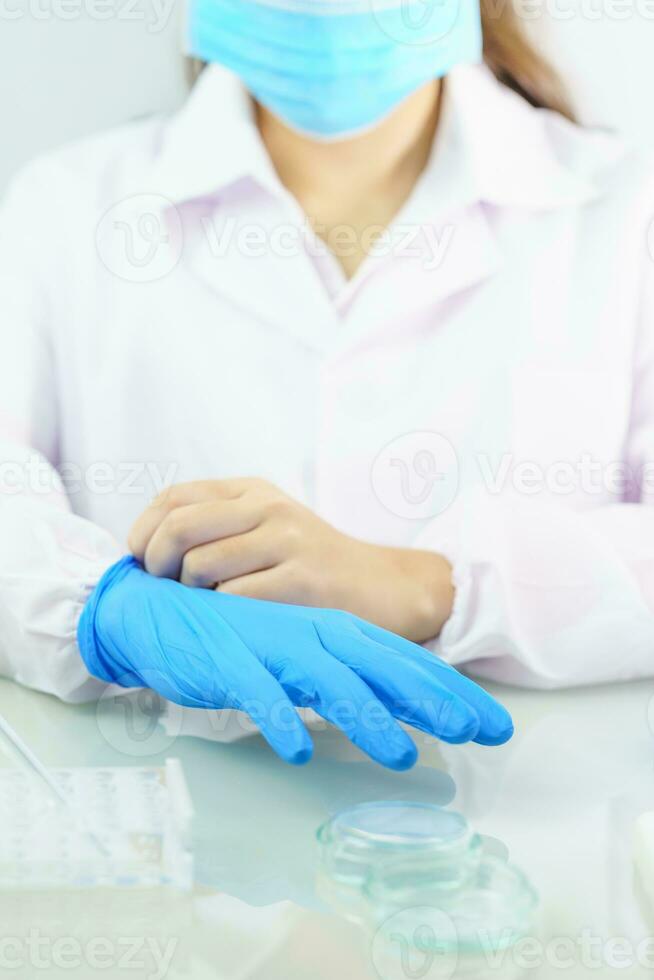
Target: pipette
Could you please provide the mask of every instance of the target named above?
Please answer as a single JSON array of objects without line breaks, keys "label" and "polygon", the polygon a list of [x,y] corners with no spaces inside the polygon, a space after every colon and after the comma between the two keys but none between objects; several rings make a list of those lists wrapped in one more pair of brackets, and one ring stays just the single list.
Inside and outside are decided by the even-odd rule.
[{"label": "pipette", "polygon": [[103,844],[86,824],[82,816],[72,805],[70,801],[47,768],[40,760],[2,715],[0,713],[0,732],[3,736],[7,748],[10,755],[17,759],[18,763],[36,775],[59,805],[65,808],[73,823],[93,844],[96,849],[105,857],[109,856],[108,851]]}]

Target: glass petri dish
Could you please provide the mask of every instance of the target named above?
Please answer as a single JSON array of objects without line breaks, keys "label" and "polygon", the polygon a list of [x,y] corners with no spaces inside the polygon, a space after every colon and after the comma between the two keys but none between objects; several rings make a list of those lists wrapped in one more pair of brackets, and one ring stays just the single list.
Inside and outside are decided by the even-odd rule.
[{"label": "glass petri dish", "polygon": [[317,834],[320,847],[319,888],[321,895],[343,912],[357,919],[360,915],[363,886],[376,869],[400,866],[417,875],[425,861],[430,869],[430,881],[442,890],[457,890],[474,875],[481,856],[481,838],[473,833],[462,815],[434,805],[401,801],[362,804],[338,814],[321,826]]},{"label": "glass petri dish", "polygon": [[363,887],[365,918],[372,929],[377,930],[385,923],[393,921],[410,946],[413,937],[420,937],[420,949],[425,952],[426,934],[425,921],[437,913],[448,927],[434,932],[434,943],[439,952],[450,949],[460,954],[474,955],[489,948],[498,951],[509,949],[519,940],[533,933],[538,899],[536,893],[521,870],[493,855],[483,855],[474,874],[459,889],[443,890],[438,883],[438,869],[428,859],[419,866],[399,862],[374,868]]}]

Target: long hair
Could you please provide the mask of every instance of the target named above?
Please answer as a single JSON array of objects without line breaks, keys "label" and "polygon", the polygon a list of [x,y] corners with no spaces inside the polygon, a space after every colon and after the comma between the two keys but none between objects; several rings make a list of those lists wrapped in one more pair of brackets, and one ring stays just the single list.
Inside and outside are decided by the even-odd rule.
[{"label": "long hair", "polygon": [[[484,60],[498,80],[524,98],[534,107],[552,110],[573,121],[575,114],[564,86],[556,70],[536,49],[528,38],[510,0],[480,0],[484,43]],[[204,67],[204,63],[195,59],[188,59],[188,76],[191,82],[195,81]]]},{"label": "long hair", "polygon": [[499,81],[519,94],[535,107],[553,110],[573,121],[575,115],[564,86],[558,74],[551,64],[537,51],[528,38],[510,0],[480,0],[484,42],[484,60]]}]

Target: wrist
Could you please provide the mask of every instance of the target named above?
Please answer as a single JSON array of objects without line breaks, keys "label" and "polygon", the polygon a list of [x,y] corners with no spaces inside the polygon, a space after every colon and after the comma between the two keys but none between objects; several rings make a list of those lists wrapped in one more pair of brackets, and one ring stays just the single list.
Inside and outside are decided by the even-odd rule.
[{"label": "wrist", "polygon": [[422,644],[437,637],[452,613],[455,591],[452,578],[452,567],[446,559],[437,553],[381,546],[351,541],[347,565],[350,573],[340,578],[334,599],[336,608],[342,608],[416,643]]},{"label": "wrist", "polygon": [[421,644],[437,638],[452,612],[455,593],[452,575],[452,566],[444,557],[436,553],[405,549],[396,549],[396,561],[401,574],[405,580],[402,590],[402,615],[404,622],[401,634],[414,642]]}]

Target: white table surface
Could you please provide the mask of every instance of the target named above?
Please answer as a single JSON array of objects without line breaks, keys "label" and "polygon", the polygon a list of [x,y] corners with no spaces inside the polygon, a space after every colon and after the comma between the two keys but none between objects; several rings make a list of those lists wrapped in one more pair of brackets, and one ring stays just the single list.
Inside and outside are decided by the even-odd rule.
[{"label": "white table surface", "polygon": [[[171,716],[164,728],[149,711],[150,700],[108,698],[99,705],[71,706],[0,680],[0,710],[49,766],[161,765],[168,756],[181,759],[195,808],[196,888],[192,894],[171,898],[123,893],[49,894],[27,900],[4,893],[0,903],[1,937],[31,934],[50,938],[108,936],[115,954],[101,969],[61,957],[45,971],[26,964],[22,969],[0,970],[10,976],[213,978],[235,980],[366,980],[377,977],[373,936],[328,910],[316,895],[316,829],[330,814],[361,801],[392,799],[422,800],[450,805],[464,814],[478,831],[499,841],[529,877],[542,898],[537,937],[542,946],[526,976],[543,980],[555,977],[647,977],[654,966],[654,946],[636,946],[654,932],[654,915],[634,879],[630,839],[635,817],[654,806],[654,685],[643,683],[553,693],[491,688],[513,713],[517,735],[502,748],[440,745],[419,735],[420,762],[410,773],[394,774],[370,763],[335,730],[315,732],[315,759],[299,770],[280,763],[258,736],[227,745],[176,733],[206,722],[199,712]],[[486,973],[508,979],[510,962],[504,961]],[[381,980],[405,980],[401,973]]]}]

